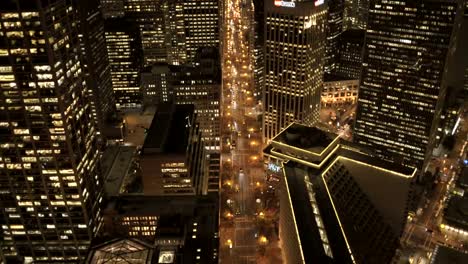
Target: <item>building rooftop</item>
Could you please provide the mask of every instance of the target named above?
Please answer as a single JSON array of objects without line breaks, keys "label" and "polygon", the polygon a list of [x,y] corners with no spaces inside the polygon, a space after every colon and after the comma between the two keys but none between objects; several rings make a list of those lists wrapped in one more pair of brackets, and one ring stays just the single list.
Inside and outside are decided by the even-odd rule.
[{"label": "building rooftop", "polygon": [[185,154],[187,149],[190,130],[190,126],[193,125],[194,111],[194,105],[175,105],[164,103],[158,106],[157,111],[149,128],[142,150],[142,154],[152,154],[156,153],[163,154]]},{"label": "building rooftop", "polygon": [[159,263],[152,260],[154,252],[154,246],[151,245],[137,239],[127,239],[113,239],[104,243],[91,248],[90,252],[86,261],[86,263],[92,264],[111,263],[133,263],[144,264]]},{"label": "building rooftop", "polygon": [[188,196],[184,195],[180,196],[158,196],[136,195],[121,195],[114,200],[110,206],[115,209],[118,213],[123,215],[128,213],[135,214],[146,214],[149,212],[155,212],[159,214],[195,214],[194,210],[197,208],[201,210],[204,208],[210,208],[214,204],[216,199],[212,195],[196,196]]},{"label": "building rooftop", "polygon": [[[354,181],[380,215],[382,221],[390,227],[397,237],[401,233],[405,222],[407,211],[407,201],[410,190],[412,176],[396,171],[392,171],[376,166],[371,162],[363,162],[369,157],[361,157],[361,159],[350,154],[341,152],[335,156],[333,161],[320,169],[316,170],[305,169],[295,162],[288,162],[285,166],[286,179],[300,239],[304,249],[304,255],[308,264],[307,259],[313,260],[322,257],[319,252],[306,249],[321,247],[316,240],[316,228],[313,224],[314,215],[313,208],[305,205],[310,204],[304,178],[306,175],[317,180],[324,177],[327,169],[337,164],[341,165],[351,176]],[[338,209],[335,213],[327,208],[328,212],[321,211],[324,224],[329,234],[328,239],[333,245],[335,256],[337,247],[344,250],[343,241],[339,241],[336,237],[340,236],[347,237],[352,250],[362,246],[361,234],[355,231],[353,221],[347,213]],[[336,204],[337,195],[329,192],[326,199]],[[326,190],[331,189],[324,180]],[[338,226],[340,225],[344,226],[341,232]],[[388,198],[393,197],[390,204]]]},{"label": "building rooftop", "polygon": [[[336,190],[327,182],[336,176],[340,181],[350,179],[350,183],[357,185],[353,189],[358,190],[360,203],[367,203],[376,213],[380,226],[384,226],[392,235],[393,240],[388,240],[395,246],[404,226],[406,220],[408,200],[411,189],[411,182],[417,170],[383,161],[362,150],[359,146],[342,140],[332,134],[310,127],[291,125],[277,136],[265,150],[265,154],[283,160],[286,187],[293,211],[298,235],[306,264],[316,261],[323,263],[328,263],[329,259],[322,246],[322,242],[315,216],[317,211],[311,204],[310,194],[312,189],[323,221],[334,260],[345,262],[350,261],[350,255],[348,248],[362,256],[366,256],[370,259],[379,257],[383,254],[389,255],[394,253],[387,251],[387,247],[374,246],[373,242],[363,240],[369,230],[360,230],[352,212],[346,209],[342,202],[343,194],[341,190]],[[333,145],[333,151],[327,150],[321,158],[313,162],[308,162],[304,152],[298,151],[292,152],[289,147],[276,144],[278,141],[287,143],[301,149],[307,149],[319,153]],[[306,187],[309,180],[314,188]],[[307,136],[310,142],[300,141]],[[352,195],[349,199],[357,199],[354,194],[347,194]]]},{"label": "building rooftop", "polygon": [[105,32],[121,32],[134,33],[138,33],[138,26],[134,23],[127,17],[115,17],[111,18],[108,18],[104,20]]},{"label": "building rooftop", "polygon": [[450,199],[445,210],[444,217],[443,215],[444,222],[452,227],[458,228],[464,230],[468,230],[468,197],[464,196],[453,195]]},{"label": "building rooftop", "polygon": [[134,159],[136,151],[136,147],[132,146],[109,146],[104,152],[100,162],[103,174],[105,178],[104,183],[104,188],[107,195],[112,196],[118,195],[123,184],[124,180],[128,174]]},{"label": "building rooftop", "polygon": [[281,145],[288,145],[293,147],[298,148],[318,154],[319,154],[333,142],[338,136],[334,134],[321,130],[315,127],[311,127],[296,123],[293,123],[285,129],[272,139],[272,142],[277,143]]},{"label": "building rooftop", "polygon": [[185,228],[184,217],[180,214],[174,214],[172,215],[163,215],[159,218],[158,223],[158,227],[156,230],[156,237],[161,238],[175,237],[176,238],[183,238],[185,234]]},{"label": "building rooftop", "polygon": [[347,30],[342,32],[341,37],[342,38],[348,40],[346,41],[355,40],[353,41],[359,43],[363,44],[364,43],[364,39],[366,32],[366,30],[364,29],[349,29]]},{"label": "building rooftop", "polygon": [[[219,214],[217,194],[211,194],[200,196],[170,196],[122,195],[114,198],[104,212],[105,217],[111,217],[113,222],[126,217],[143,216],[158,216],[158,221],[153,245],[156,245],[155,255],[165,251],[173,251],[176,260],[174,263],[195,263],[197,256],[201,256],[200,263],[213,263],[214,252],[218,250],[218,239],[216,235],[218,231],[218,218]],[[167,247],[175,244],[174,243],[178,244],[177,248],[171,249]],[[171,263],[173,262],[151,262],[154,263]],[[199,247],[204,249],[199,252]]]},{"label": "building rooftop", "polygon": [[464,253],[448,247],[438,245],[434,251],[430,263],[433,264],[463,264],[468,263],[468,254]]}]

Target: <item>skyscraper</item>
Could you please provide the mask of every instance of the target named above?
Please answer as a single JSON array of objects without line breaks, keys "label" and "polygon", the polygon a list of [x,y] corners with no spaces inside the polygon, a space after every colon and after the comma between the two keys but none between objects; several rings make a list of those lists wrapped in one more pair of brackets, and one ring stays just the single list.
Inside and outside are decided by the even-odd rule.
[{"label": "skyscraper", "polygon": [[199,127],[196,118],[195,109],[193,105],[176,105],[168,103],[164,103],[159,105],[152,123],[150,127],[142,149],[141,162],[143,186],[143,191],[145,195],[183,195],[206,194],[207,190],[207,182],[206,157]]},{"label": "skyscraper", "polygon": [[363,68],[355,127],[355,141],[373,147],[381,157],[420,168],[431,153],[435,137],[434,129],[437,125],[447,89],[447,74],[450,70],[450,57],[455,51],[455,45],[462,13],[460,0],[439,0],[390,2],[381,0],[373,0],[370,4],[369,20],[363,62]]},{"label": "skyscraper", "polygon": [[220,10],[219,6],[220,4],[218,0],[183,0],[183,12],[185,24],[185,35],[187,54],[187,58],[189,61],[193,60],[198,49],[202,47],[214,47],[219,48],[219,29],[221,25],[220,22]]},{"label": "skyscraper", "polygon": [[97,231],[100,220],[99,208],[101,184],[96,168],[98,153],[96,146],[96,128],[92,119],[92,108],[87,100],[84,76],[80,60],[80,47],[78,43],[78,15],[72,1],[62,0],[49,1],[3,0],[0,6],[0,85],[2,92],[0,100],[0,199],[2,235],[1,252],[14,263],[78,262],[85,257],[93,235]]},{"label": "skyscraper", "polygon": [[166,42],[167,58],[167,62],[172,65],[180,65],[186,63],[187,59],[187,54],[185,40],[185,28],[184,23],[183,4],[183,0],[177,0],[173,1],[166,1],[162,4],[163,8],[165,26]]},{"label": "skyscraper", "polygon": [[112,18],[105,21],[105,32],[107,51],[109,57],[111,72],[112,84],[117,108],[135,108],[141,105],[140,81],[141,53],[140,33],[137,26],[132,21],[125,18]]},{"label": "skyscraper", "polygon": [[189,65],[183,65],[179,66],[163,64],[159,64],[146,68],[142,75],[141,89],[143,93],[143,101],[146,106],[157,105],[163,102],[173,102],[176,104],[191,104],[195,105],[195,110],[206,149],[210,152],[219,152],[220,148],[220,119],[219,115],[220,109],[221,77],[221,71],[219,63],[219,51],[215,48],[200,48],[198,51],[194,60],[195,66]]},{"label": "skyscraper", "polygon": [[339,57],[338,68],[336,71],[336,75],[344,78],[351,79],[360,79],[362,64],[362,56],[365,37],[365,30],[361,29],[349,29],[340,34],[339,49]]},{"label": "skyscraper", "polygon": [[85,74],[86,84],[91,101],[90,101],[94,118],[96,119],[98,126],[102,131],[106,121],[114,112],[116,108],[114,96],[112,88],[112,82],[105,38],[104,23],[98,1],[82,1],[78,6],[80,18],[80,40],[82,55],[83,70]]},{"label": "skyscraper", "polygon": [[154,0],[125,0],[124,4],[125,16],[138,26],[140,33],[141,46],[143,51],[144,65],[150,65],[156,62],[166,62],[167,58],[166,44],[165,40],[166,36],[165,31],[165,25],[163,11],[161,4],[162,1]]},{"label": "skyscraper", "polygon": [[124,6],[125,0],[99,0],[95,2],[100,2],[101,6],[101,10],[104,18],[120,17],[124,16],[124,12],[125,10]]},{"label": "skyscraper", "polygon": [[269,140],[292,122],[303,122],[307,124],[314,124],[319,119],[320,97],[322,85],[326,37],[327,8],[323,1],[293,2],[277,1],[265,2],[265,87],[263,96],[264,108],[263,125],[264,139]]},{"label": "skyscraper", "polygon": [[329,0],[328,3],[327,43],[326,48],[326,52],[324,70],[326,73],[333,74],[335,73],[338,67],[339,55],[339,44],[340,36],[343,30],[343,18],[344,4],[344,0]]},{"label": "skyscraper", "polygon": [[366,29],[369,11],[369,0],[345,0],[344,15],[344,26],[343,24],[345,30],[350,29]]},{"label": "skyscraper", "polygon": [[286,263],[392,263],[406,222],[412,193],[412,181],[417,171],[415,168],[410,168],[384,161],[368,153],[358,145],[345,141],[338,136],[315,128],[293,123],[276,136],[264,150],[270,172],[281,177],[280,211],[279,232],[280,238],[285,246],[283,255]]},{"label": "skyscraper", "polygon": [[254,89],[254,96],[256,96],[256,99],[261,99],[262,92],[264,84],[264,78],[265,76],[264,71],[265,67],[264,58],[264,22],[264,0],[253,0],[254,8],[254,19],[253,23],[254,27],[253,36],[253,48],[252,61],[253,67]]}]

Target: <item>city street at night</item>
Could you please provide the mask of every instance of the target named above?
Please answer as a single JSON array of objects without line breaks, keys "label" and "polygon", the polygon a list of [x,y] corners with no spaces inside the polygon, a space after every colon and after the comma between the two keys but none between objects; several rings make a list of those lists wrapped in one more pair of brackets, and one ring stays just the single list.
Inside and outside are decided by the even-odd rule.
[{"label": "city street at night", "polygon": [[[232,195],[221,195],[223,204],[229,200],[234,206],[232,213],[234,219],[221,219],[220,237],[221,241],[220,258],[221,263],[258,263],[262,258],[259,253],[262,247],[268,250],[276,241],[267,242],[264,234],[260,234],[256,220],[263,207],[264,201],[254,195],[256,185],[265,185],[263,173],[261,134],[261,124],[256,111],[257,102],[254,96],[253,81],[251,39],[250,31],[253,23],[253,3],[249,1],[231,0],[225,2],[224,55],[222,117],[222,173],[227,176],[221,181],[232,181],[230,186],[234,189]],[[274,254],[267,254],[273,258],[278,258],[278,251]]]}]

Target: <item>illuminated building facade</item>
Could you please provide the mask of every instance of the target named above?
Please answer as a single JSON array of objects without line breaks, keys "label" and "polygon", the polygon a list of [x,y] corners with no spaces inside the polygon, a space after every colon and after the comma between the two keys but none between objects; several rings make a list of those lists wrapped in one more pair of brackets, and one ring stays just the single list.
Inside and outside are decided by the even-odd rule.
[{"label": "illuminated building facade", "polygon": [[220,188],[220,174],[221,158],[220,153],[211,153],[209,154],[208,163],[208,180],[207,178],[208,184],[208,192],[218,193]]},{"label": "illuminated building facade", "polygon": [[153,0],[125,0],[125,17],[132,21],[139,27],[141,46],[143,51],[144,65],[146,66],[158,62],[166,62],[167,58],[166,43],[165,24],[163,10],[161,1]]},{"label": "illuminated building facade", "polygon": [[355,104],[353,103],[357,102],[358,96],[359,80],[335,80],[333,81],[326,81],[323,83],[322,96],[321,101],[323,106],[326,107],[348,103]]},{"label": "illuminated building facade", "polygon": [[204,145],[201,139],[201,134],[196,118],[195,110],[193,105],[160,104],[148,132],[142,149],[141,164],[143,184],[143,193],[146,195],[183,195],[206,194],[207,184],[205,154]]},{"label": "illuminated building facade", "polygon": [[152,66],[145,67],[141,73],[141,87],[143,106],[150,106],[157,105],[162,102],[169,102],[172,97],[173,93],[172,80],[173,67],[165,63],[159,63]]},{"label": "illuminated building facade", "polygon": [[195,57],[197,50],[202,47],[214,47],[219,49],[219,30],[221,26],[220,21],[220,15],[219,0],[183,0],[183,12],[185,24],[185,38],[187,57],[187,61],[192,61]]},{"label": "illuminated building facade", "polygon": [[0,100],[0,198],[2,235],[1,252],[7,263],[77,263],[85,258],[93,235],[99,228],[98,224],[101,220],[99,204],[102,191],[100,178],[96,171],[98,156],[96,127],[93,121],[92,108],[87,99],[85,79],[80,61],[80,48],[78,40],[78,11],[69,0],[43,1],[3,0],[0,7],[0,85],[2,92]]},{"label": "illuminated building facade", "polygon": [[[282,172],[280,182],[282,190],[280,197],[280,212],[279,235],[282,242],[283,256],[286,263],[392,263],[399,245],[399,239],[402,234],[407,217],[409,200],[412,194],[410,186],[417,169],[397,165],[390,162],[386,162],[368,153],[359,146],[342,140],[340,136],[325,132],[316,128],[293,123],[273,139],[264,151],[265,159],[269,167]],[[391,205],[387,202],[390,195],[392,199]]]},{"label": "illuminated building facade", "polygon": [[100,131],[102,132],[107,119],[114,113],[116,109],[114,96],[112,88],[112,83],[110,70],[110,66],[107,54],[107,48],[105,39],[104,22],[99,7],[99,1],[82,1],[78,6],[80,17],[80,41],[82,53],[82,62],[83,70],[85,74],[86,84],[91,101],[90,101],[94,117],[96,120]]},{"label": "illuminated building facade", "polygon": [[443,1],[407,1],[391,2],[380,0],[371,1],[363,61],[363,65],[354,135],[355,142],[363,144],[373,149],[383,158],[407,165],[421,168],[432,152],[435,142],[435,132],[441,113],[447,90],[447,75],[450,70],[450,57],[456,50],[455,44],[462,14],[460,0]]},{"label": "illuminated building facade", "polygon": [[[263,93],[264,110],[263,121],[264,140],[266,141],[272,138],[284,128],[292,122],[303,122],[307,124],[313,124],[319,120],[320,96],[322,85],[326,39],[327,7],[322,1],[292,2],[267,1],[265,5],[265,87]],[[294,7],[275,5],[283,3],[294,4]]]},{"label": "illuminated building facade", "polygon": [[220,110],[221,74],[219,54],[216,48],[208,47],[199,49],[194,59],[194,67],[192,64],[175,66],[161,63],[145,69],[142,73],[142,81],[141,85],[143,94],[143,101],[145,105],[157,105],[163,102],[173,102],[176,104],[194,104],[195,110],[205,146],[208,152],[219,152],[220,148],[220,119],[219,114]]},{"label": "illuminated building facade", "polygon": [[217,48],[200,48],[197,52],[196,56],[194,60],[197,66],[186,71],[182,71],[176,75],[173,81],[173,101],[177,104],[193,104],[195,107],[195,112],[197,116],[197,121],[199,124],[202,137],[205,147],[208,152],[220,152],[220,110],[221,80],[221,72],[219,54]]},{"label": "illuminated building facade", "polygon": [[327,0],[328,8],[327,35],[327,39],[325,61],[324,69],[325,73],[334,74],[338,66],[339,58],[339,46],[340,36],[343,30],[343,20],[344,4],[344,0]]},{"label": "illuminated building facade", "polygon": [[107,49],[110,64],[112,84],[117,108],[135,108],[141,106],[140,79],[141,49],[140,34],[136,25],[129,20],[122,18],[105,19],[105,33]]},{"label": "illuminated building facade", "polygon": [[265,76],[264,69],[265,71],[264,54],[264,42],[265,44],[264,35],[264,25],[265,21],[264,16],[264,0],[253,0],[254,8],[254,19],[253,24],[254,24],[253,37],[253,49],[252,53],[253,59],[253,68],[254,90],[254,95],[258,100],[262,100],[262,93],[265,82],[264,81]]},{"label": "illuminated building facade", "polygon": [[147,263],[218,263],[218,255],[219,239],[217,235],[218,231],[218,194],[211,194],[199,196],[152,196],[132,194],[116,197],[107,207],[104,211],[104,224],[103,228],[109,236],[95,239],[95,242],[106,239],[124,238],[135,239],[151,244],[155,251],[161,256],[161,252],[173,251],[174,262],[157,262],[151,261]]},{"label": "illuminated building facade", "polygon": [[340,40],[339,51],[340,49],[338,68],[335,74],[341,77],[350,79],[359,80],[361,76],[362,64],[362,60],[364,44],[365,34],[365,30],[359,29],[350,29],[343,32],[340,36]]},{"label": "illuminated building facade", "polygon": [[164,1],[163,5],[165,18],[164,17],[165,26],[166,40],[167,58],[167,62],[172,65],[181,65],[187,62],[187,55],[185,39],[184,11],[183,4],[183,0],[177,0],[175,1]]},{"label": "illuminated building facade", "polygon": [[345,0],[344,15],[344,24],[343,26],[345,30],[352,29],[366,29],[368,19],[369,11],[369,0]]}]

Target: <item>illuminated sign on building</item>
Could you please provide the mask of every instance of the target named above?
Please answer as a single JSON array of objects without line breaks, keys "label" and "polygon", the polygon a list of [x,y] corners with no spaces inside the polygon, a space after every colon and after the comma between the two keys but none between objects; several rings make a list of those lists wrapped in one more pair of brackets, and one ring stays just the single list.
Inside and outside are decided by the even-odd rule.
[{"label": "illuminated sign on building", "polygon": [[323,4],[324,4],[324,0],[318,0],[314,2],[315,7],[316,6],[319,6]]},{"label": "illuminated sign on building", "polygon": [[274,172],[280,172],[281,168],[281,167],[275,164],[271,163],[268,164],[268,169]]},{"label": "illuminated sign on building", "polygon": [[295,6],[295,2],[291,2],[281,1],[275,0],[274,3],[275,6],[282,7],[287,7],[294,8]]}]

